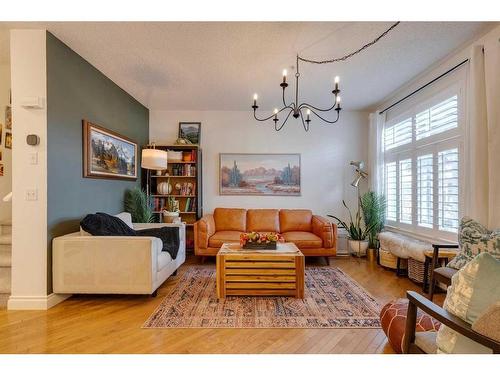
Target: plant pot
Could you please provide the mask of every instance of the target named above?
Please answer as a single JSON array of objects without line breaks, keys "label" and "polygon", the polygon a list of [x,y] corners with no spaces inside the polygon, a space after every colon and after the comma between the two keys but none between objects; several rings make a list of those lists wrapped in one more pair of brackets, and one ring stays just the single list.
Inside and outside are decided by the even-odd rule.
[{"label": "plant pot", "polygon": [[359,257],[362,256],[366,256],[367,251],[368,247],[368,241],[364,240],[360,241],[354,240],[349,240],[349,244],[351,249],[351,252],[355,255]]},{"label": "plant pot", "polygon": [[377,250],[374,248],[368,248],[367,253],[367,258],[369,262],[376,262],[377,258]]},{"label": "plant pot", "polygon": [[179,213],[177,212],[175,212],[163,211],[163,222],[166,223],[172,223],[176,220],[175,219],[179,217]]}]

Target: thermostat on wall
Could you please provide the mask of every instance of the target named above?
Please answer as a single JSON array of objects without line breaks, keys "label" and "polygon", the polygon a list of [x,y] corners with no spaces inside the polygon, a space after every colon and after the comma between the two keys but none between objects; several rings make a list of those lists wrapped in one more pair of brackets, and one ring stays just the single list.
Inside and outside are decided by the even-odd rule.
[{"label": "thermostat on wall", "polygon": [[23,108],[30,109],[43,109],[44,107],[44,99],[41,97],[23,97],[21,101],[21,105]]}]

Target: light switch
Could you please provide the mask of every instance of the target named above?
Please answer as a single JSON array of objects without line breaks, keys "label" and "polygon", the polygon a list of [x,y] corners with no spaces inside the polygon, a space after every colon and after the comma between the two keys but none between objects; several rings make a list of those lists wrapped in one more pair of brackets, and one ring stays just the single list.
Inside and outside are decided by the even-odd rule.
[{"label": "light switch", "polygon": [[37,199],[37,189],[27,189],[26,191],[26,195],[25,199],[28,201],[36,201]]},{"label": "light switch", "polygon": [[30,153],[30,164],[33,165],[37,165],[38,163],[38,153],[36,152],[32,153]]}]

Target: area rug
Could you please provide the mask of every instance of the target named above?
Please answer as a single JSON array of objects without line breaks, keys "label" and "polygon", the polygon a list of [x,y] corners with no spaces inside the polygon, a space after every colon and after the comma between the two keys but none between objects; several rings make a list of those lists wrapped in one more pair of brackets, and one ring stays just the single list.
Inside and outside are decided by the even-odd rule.
[{"label": "area rug", "polygon": [[213,266],[189,266],[184,272],[176,286],[164,299],[160,305],[144,324],[142,328],[380,328],[379,312],[380,308],[376,301],[358,284],[337,267],[307,267],[305,274],[305,296],[303,300],[290,297],[229,297],[218,300],[216,294],[216,285],[215,270]]}]

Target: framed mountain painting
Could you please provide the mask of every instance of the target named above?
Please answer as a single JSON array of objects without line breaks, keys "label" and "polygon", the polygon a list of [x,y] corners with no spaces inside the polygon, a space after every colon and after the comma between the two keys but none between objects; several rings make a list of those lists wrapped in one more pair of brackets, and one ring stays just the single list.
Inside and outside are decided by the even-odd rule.
[{"label": "framed mountain painting", "polygon": [[283,196],[301,196],[301,187],[300,154],[238,154],[220,153],[219,187],[220,195],[260,195]]},{"label": "framed mountain painting", "polygon": [[137,180],[137,143],[126,137],[105,128],[89,122],[83,119],[83,176],[87,178],[121,179],[130,180]]}]

